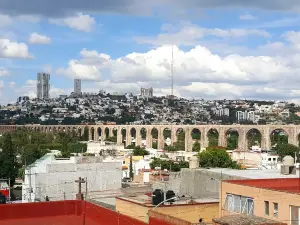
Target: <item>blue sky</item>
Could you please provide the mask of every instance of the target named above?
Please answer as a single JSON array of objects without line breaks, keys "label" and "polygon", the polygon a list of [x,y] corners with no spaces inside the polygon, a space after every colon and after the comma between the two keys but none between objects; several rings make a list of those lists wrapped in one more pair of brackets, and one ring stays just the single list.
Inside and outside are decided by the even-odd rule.
[{"label": "blue sky", "polygon": [[102,1],[86,0],[84,6],[77,0],[71,6],[67,0],[53,1],[48,5],[36,8],[36,0],[28,0],[25,5],[19,0],[4,0],[0,5],[0,104],[15,101],[18,96],[25,95],[35,97],[36,91],[35,82],[37,72],[51,72],[51,96],[73,92],[73,78],[81,78],[83,91],[88,92],[98,92],[101,88],[111,92],[129,92],[138,93],[141,87],[153,87],[156,95],[170,94],[170,70],[172,46],[174,53],[174,70],[175,92],[178,96],[198,98],[217,99],[221,98],[236,99],[244,98],[299,101],[300,95],[297,84],[300,78],[300,34],[298,25],[300,21],[300,2],[292,0],[280,1],[251,1],[251,3],[240,0],[226,2],[218,0],[196,2],[189,0],[183,5],[180,1],[174,0],[171,5],[168,0],[143,3],[135,0],[125,1],[118,0],[110,1]]}]

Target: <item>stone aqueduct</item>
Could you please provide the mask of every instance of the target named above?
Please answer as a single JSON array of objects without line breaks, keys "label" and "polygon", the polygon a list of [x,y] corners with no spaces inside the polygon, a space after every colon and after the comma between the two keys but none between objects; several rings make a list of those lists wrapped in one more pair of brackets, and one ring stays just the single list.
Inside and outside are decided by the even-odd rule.
[{"label": "stone aqueduct", "polygon": [[[152,129],[157,129],[158,136],[157,141],[158,149],[163,149],[165,139],[163,133],[165,129],[169,129],[171,133],[171,143],[176,142],[177,140],[177,132],[182,129],[185,133],[185,151],[192,151],[193,141],[191,133],[195,129],[199,130],[201,135],[200,142],[201,147],[207,147],[209,142],[208,137],[208,133],[212,130],[218,131],[218,146],[226,146],[227,142],[227,138],[228,131],[235,130],[238,134],[238,149],[243,150],[247,150],[248,142],[247,137],[247,133],[251,130],[255,129],[261,133],[261,147],[268,150],[271,146],[271,135],[274,131],[279,129],[285,132],[288,137],[288,142],[291,144],[298,145],[300,130],[300,126],[294,125],[7,125],[9,126],[2,125],[0,128],[0,133],[3,133],[19,129],[33,130],[43,132],[74,132],[78,135],[83,135],[85,129],[88,128],[90,140],[98,140],[101,138],[102,140],[117,133],[117,144],[121,144],[125,141],[126,147],[132,143],[132,134],[131,130],[135,129],[136,145],[141,145],[142,139],[141,130],[145,128],[146,134],[146,146],[151,148],[153,139],[152,134]],[[122,130],[126,129],[126,134],[123,138]]]}]

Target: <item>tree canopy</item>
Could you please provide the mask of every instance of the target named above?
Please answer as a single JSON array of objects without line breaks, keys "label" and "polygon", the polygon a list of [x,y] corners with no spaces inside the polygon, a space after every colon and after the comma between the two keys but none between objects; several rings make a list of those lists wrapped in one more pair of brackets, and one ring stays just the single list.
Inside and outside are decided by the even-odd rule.
[{"label": "tree canopy", "polygon": [[156,167],[161,167],[162,170],[166,169],[173,172],[177,172],[181,170],[181,168],[189,168],[189,163],[185,161],[180,161],[164,160],[157,158],[153,158],[152,162],[150,164],[151,169],[154,169]]},{"label": "tree canopy", "polygon": [[3,134],[1,148],[2,146],[2,152],[0,152],[0,178],[9,178],[11,186],[13,186],[15,182],[15,178],[17,177],[18,173],[19,166],[16,159],[16,153],[15,151],[10,133]]},{"label": "tree canopy", "polygon": [[228,153],[226,152],[226,148],[220,147],[210,147],[198,154],[199,159],[199,163],[200,167],[210,167],[227,168],[240,169],[241,167],[240,165],[233,161]]}]

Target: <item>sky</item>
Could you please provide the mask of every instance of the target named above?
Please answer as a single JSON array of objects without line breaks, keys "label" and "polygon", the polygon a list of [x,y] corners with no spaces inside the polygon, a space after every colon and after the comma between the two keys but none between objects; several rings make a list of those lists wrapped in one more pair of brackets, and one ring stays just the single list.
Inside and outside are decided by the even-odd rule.
[{"label": "sky", "polygon": [[130,92],[138,95],[141,87],[153,87],[155,96],[171,94],[171,69],[173,48],[173,64],[174,94],[185,98],[276,100],[299,102],[300,96],[299,82],[300,78],[300,0],[251,0],[153,0],[149,1],[131,0],[53,0],[49,1],[31,0],[0,0],[0,104],[15,102],[18,96],[26,95],[32,98],[36,97],[36,79],[38,71],[51,73],[51,98],[63,94],[70,94],[73,90],[74,78],[82,79],[82,92],[98,92],[103,89],[109,92]]}]

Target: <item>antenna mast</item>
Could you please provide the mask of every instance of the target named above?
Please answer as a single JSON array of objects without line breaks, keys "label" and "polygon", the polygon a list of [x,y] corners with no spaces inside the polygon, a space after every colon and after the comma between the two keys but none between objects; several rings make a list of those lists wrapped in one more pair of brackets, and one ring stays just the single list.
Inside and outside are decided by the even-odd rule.
[{"label": "antenna mast", "polygon": [[174,64],[174,60],[173,47],[173,43],[172,45],[172,52],[171,67],[171,95],[173,98],[174,84],[174,67],[173,69]]}]

